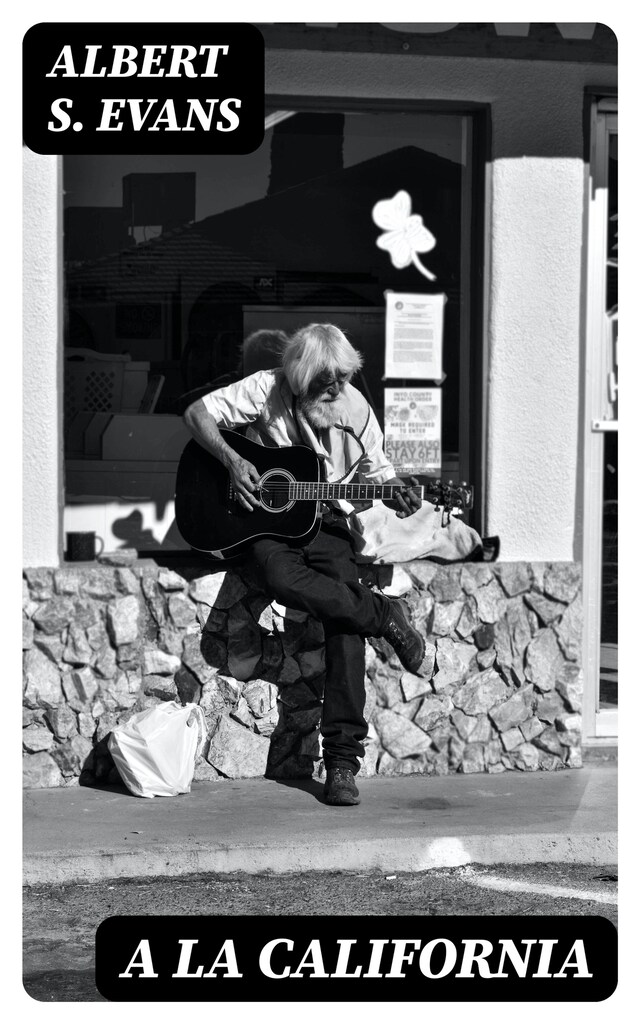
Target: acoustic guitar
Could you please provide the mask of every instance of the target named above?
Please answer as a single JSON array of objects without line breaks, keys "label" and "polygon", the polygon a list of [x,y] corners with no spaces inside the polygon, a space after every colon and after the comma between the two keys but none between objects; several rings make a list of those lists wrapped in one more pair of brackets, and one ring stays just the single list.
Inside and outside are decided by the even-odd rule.
[{"label": "acoustic guitar", "polygon": [[[311,541],[319,529],[318,502],[343,499],[355,504],[366,503],[376,500],[392,501],[398,485],[354,483],[329,483],[322,480],[322,463],[316,453],[306,446],[268,447],[258,444],[231,430],[221,429],[223,440],[243,458],[253,464],[260,475],[260,485],[254,494],[260,506],[249,511],[241,505],[234,491],[230,476],[223,464],[194,440],[188,442],[180,458],[176,481],[175,512],[177,526],[184,540],[193,548],[219,558],[230,558],[240,553],[257,540],[266,537],[294,540],[302,544]],[[449,511],[454,507],[467,508],[472,507],[472,488],[467,485],[444,484],[438,480],[416,488],[421,497]]]}]

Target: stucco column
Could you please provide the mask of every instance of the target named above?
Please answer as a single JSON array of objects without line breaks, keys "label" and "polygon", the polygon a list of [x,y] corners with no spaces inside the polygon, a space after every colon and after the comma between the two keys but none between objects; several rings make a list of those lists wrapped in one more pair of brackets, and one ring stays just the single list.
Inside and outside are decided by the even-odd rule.
[{"label": "stucco column", "polygon": [[63,506],[62,471],[62,347],[60,341],[62,333],[62,223],[62,161],[59,157],[38,155],[25,148],[23,152],[23,516],[23,563],[26,567],[58,565],[61,557],[61,510]]}]

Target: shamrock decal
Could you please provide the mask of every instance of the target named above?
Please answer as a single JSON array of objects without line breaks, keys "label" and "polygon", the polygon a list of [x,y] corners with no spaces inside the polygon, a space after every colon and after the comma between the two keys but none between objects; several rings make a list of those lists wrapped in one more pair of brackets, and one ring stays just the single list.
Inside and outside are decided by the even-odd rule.
[{"label": "shamrock decal", "polygon": [[377,246],[389,252],[393,265],[398,269],[403,269],[412,263],[424,276],[433,281],[435,277],[422,263],[417,254],[427,252],[435,247],[436,240],[432,233],[423,225],[422,217],[411,213],[411,198],[405,190],[399,190],[394,197],[376,202],[372,212],[372,217],[377,226],[383,229],[384,233],[376,241]]}]

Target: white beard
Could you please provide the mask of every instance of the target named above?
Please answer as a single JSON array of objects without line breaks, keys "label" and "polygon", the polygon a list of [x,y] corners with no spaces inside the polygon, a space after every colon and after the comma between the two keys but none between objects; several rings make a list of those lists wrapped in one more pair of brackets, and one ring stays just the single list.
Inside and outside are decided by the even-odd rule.
[{"label": "white beard", "polygon": [[316,399],[300,398],[300,410],[311,426],[317,429],[325,429],[330,427],[340,420],[341,415],[344,410],[344,404],[341,396],[333,401],[323,401]]}]

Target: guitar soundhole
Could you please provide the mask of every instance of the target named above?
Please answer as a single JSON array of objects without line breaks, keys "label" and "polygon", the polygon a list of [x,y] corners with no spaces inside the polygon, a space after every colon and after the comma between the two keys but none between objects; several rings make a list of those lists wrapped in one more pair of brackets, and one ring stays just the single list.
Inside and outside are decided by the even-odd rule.
[{"label": "guitar soundhole", "polygon": [[260,501],[265,510],[276,513],[287,510],[294,504],[294,500],[289,497],[289,485],[296,482],[294,476],[281,469],[270,471],[262,476],[260,486]]}]

